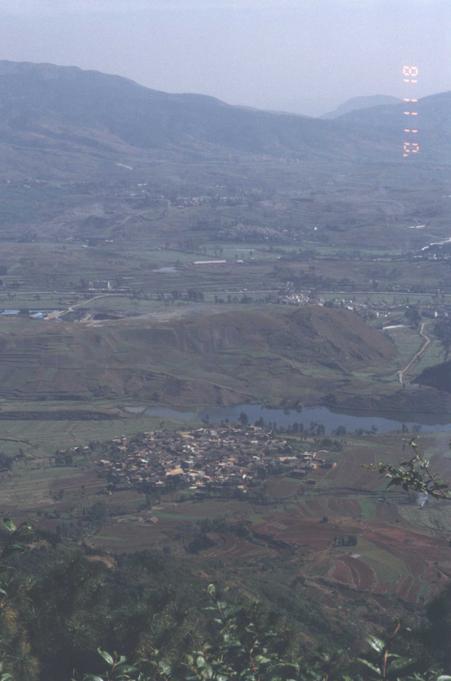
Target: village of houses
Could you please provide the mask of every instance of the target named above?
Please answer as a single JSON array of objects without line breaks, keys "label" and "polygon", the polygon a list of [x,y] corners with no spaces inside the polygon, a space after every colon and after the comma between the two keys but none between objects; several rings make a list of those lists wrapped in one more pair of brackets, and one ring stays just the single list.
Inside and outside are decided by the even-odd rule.
[{"label": "village of houses", "polygon": [[[230,426],[204,427],[182,432],[164,430],[148,432],[132,438],[118,437],[111,441],[98,461],[99,473],[106,478],[109,492],[127,489],[133,489],[146,493],[158,491],[162,493],[181,487],[190,489],[196,498],[200,498],[216,493],[223,495],[239,497],[248,493],[252,487],[257,487],[268,475],[283,474],[306,479],[314,470],[334,468],[336,464],[328,459],[326,450],[299,452],[289,440],[274,436],[271,432],[256,426]],[[306,483],[315,484],[314,480],[307,478]]]}]

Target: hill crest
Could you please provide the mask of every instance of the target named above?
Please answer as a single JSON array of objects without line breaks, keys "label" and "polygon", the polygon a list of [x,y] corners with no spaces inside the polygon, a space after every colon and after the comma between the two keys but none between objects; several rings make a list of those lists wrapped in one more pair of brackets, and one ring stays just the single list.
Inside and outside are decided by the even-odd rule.
[{"label": "hill crest", "polygon": [[[276,402],[311,390],[320,396],[325,385],[329,394],[339,382],[350,382],[353,369],[378,365],[395,356],[394,344],[382,333],[372,328],[352,312],[313,306],[296,309],[264,309],[254,308],[223,311],[218,308],[164,321],[140,318],[101,323],[94,326],[70,323],[32,322],[21,326],[20,333],[12,331],[1,336],[0,397],[32,399],[37,396],[55,399],[79,399],[92,397],[152,399],[158,393],[159,402],[179,406],[194,404],[235,403],[272,398]],[[325,371],[331,381],[316,378]]]}]

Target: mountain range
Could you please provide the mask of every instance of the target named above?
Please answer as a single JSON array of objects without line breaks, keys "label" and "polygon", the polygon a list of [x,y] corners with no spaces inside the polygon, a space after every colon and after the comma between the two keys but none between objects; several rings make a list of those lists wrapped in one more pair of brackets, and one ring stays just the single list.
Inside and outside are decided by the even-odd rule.
[{"label": "mountain range", "polygon": [[[192,159],[205,156],[226,157],[231,154],[256,155],[310,162],[334,160],[399,161],[403,125],[402,104],[392,103],[345,113],[335,120],[322,120],[303,116],[262,111],[228,104],[211,97],[189,94],[171,94],[146,88],[124,78],[72,67],[0,61],[0,139],[3,160],[0,164],[0,172],[19,168],[31,174],[42,165],[36,157],[30,158],[31,153],[50,155],[57,167],[62,166],[61,154],[76,157],[82,152],[97,161],[106,154],[147,154],[184,155]],[[419,102],[419,120],[425,153],[422,158],[448,163],[451,140],[451,92],[425,98]]]},{"label": "mountain range", "polygon": [[334,119],[353,111],[371,108],[381,106],[400,104],[401,100],[395,97],[386,95],[374,95],[370,96],[363,96],[350,98],[341,104],[334,110],[322,115],[321,118],[326,119]]}]

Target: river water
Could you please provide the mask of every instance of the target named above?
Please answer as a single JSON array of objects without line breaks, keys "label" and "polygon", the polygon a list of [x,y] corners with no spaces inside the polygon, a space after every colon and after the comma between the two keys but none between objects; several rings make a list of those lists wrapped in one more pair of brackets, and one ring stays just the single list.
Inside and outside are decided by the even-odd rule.
[{"label": "river water", "polygon": [[306,407],[300,410],[292,409],[270,408],[255,404],[244,404],[226,407],[215,407],[194,411],[184,411],[162,407],[148,408],[144,411],[145,415],[166,419],[187,422],[197,419],[203,420],[213,424],[224,422],[237,422],[245,418],[251,425],[262,418],[265,424],[275,423],[279,426],[286,427],[301,424],[304,429],[312,428],[312,424],[319,424],[324,427],[324,432],[330,434],[340,427],[344,427],[347,432],[364,431],[370,431],[383,433],[401,431],[403,424],[408,428],[409,432],[419,431],[424,432],[451,431],[451,415],[445,415],[436,418],[426,414],[411,414],[409,419],[394,415],[393,418],[371,415],[356,415],[339,413],[332,411],[326,407]]}]

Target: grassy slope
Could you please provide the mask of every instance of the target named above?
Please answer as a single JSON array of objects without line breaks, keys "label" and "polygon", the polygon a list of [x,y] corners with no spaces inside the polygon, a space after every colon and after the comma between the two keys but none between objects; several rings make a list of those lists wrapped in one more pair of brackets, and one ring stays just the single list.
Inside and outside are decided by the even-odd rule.
[{"label": "grassy slope", "polygon": [[264,400],[298,399],[309,393],[332,392],[334,383],[352,380],[352,371],[383,363],[394,356],[395,350],[391,341],[350,312],[311,306],[299,309],[274,307],[238,309],[225,312],[212,309],[209,314],[198,314],[162,322],[144,318],[91,325],[67,324],[52,322],[15,321],[8,327],[11,333],[0,335],[0,395],[5,398],[30,399],[119,398],[156,399],[160,402],[177,405]]}]

